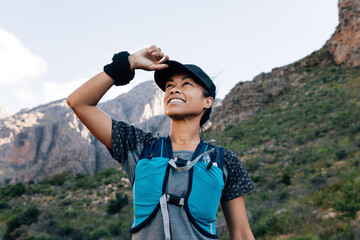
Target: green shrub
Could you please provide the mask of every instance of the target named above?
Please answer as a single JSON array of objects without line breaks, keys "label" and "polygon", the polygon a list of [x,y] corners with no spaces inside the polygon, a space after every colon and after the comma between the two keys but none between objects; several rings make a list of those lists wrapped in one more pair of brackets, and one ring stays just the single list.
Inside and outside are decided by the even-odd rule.
[{"label": "green shrub", "polygon": [[111,199],[108,204],[106,210],[108,214],[113,214],[120,213],[121,209],[126,205],[128,204],[128,198],[126,194],[122,193],[116,193],[116,199]]},{"label": "green shrub", "polygon": [[67,172],[62,172],[64,173],[57,174],[52,176],[49,182],[50,182],[50,184],[57,186],[62,186],[67,179],[69,179],[69,173]]},{"label": "green shrub", "polygon": [[260,165],[260,161],[259,158],[253,158],[246,160],[245,164],[244,164],[246,168],[247,171],[249,172],[253,172],[259,169]]},{"label": "green shrub", "polygon": [[49,234],[44,232],[31,232],[27,238],[25,239],[28,240],[56,240],[60,239],[59,237],[52,235]]},{"label": "green shrub", "polygon": [[356,179],[352,179],[344,184],[343,185],[339,190],[339,194],[338,198],[334,201],[333,205],[334,209],[347,213],[345,214],[351,217],[355,217],[356,216],[356,212],[360,210],[360,179],[358,178]]},{"label": "green shrub", "polygon": [[121,225],[120,223],[110,223],[108,227],[108,231],[113,235],[120,235],[122,234],[122,230]]},{"label": "green shrub", "polygon": [[275,224],[275,219],[272,217],[265,217],[259,220],[259,221],[255,223],[252,230],[255,237],[255,238],[260,237],[265,235],[269,232],[271,231]]},{"label": "green shrub", "polygon": [[8,201],[2,200],[0,203],[0,209],[6,209],[10,208],[10,207],[7,202]]},{"label": "green shrub", "polygon": [[281,181],[281,183],[285,184],[287,186],[291,185],[291,177],[288,173],[284,173],[282,176]]},{"label": "green shrub", "polygon": [[70,218],[74,218],[78,216],[79,214],[79,212],[71,208],[72,209],[67,209],[65,212],[65,217]]},{"label": "green shrub", "polygon": [[111,234],[107,229],[101,228],[97,229],[95,229],[91,234],[90,238],[94,240],[98,240],[99,238],[106,237],[111,237]]},{"label": "green shrub", "polygon": [[68,236],[73,233],[74,229],[73,226],[69,223],[64,223],[60,225],[60,235],[64,236]]},{"label": "green shrub", "polygon": [[40,215],[40,211],[35,207],[34,206],[30,207],[21,215],[23,224],[28,225],[29,225],[34,222],[37,221],[37,217]]},{"label": "green shrub", "polygon": [[5,237],[6,236],[7,236],[13,231],[22,225],[22,220],[20,216],[14,215],[16,216],[11,216],[8,220],[7,225],[7,229],[5,234],[4,238],[5,239],[7,239],[7,237]]},{"label": "green shrub", "polygon": [[346,150],[342,149],[343,150],[340,150],[335,153],[338,160],[341,160],[346,158],[347,157],[347,153]]},{"label": "green shrub", "polygon": [[22,183],[17,183],[15,184],[10,184],[5,186],[0,189],[0,194],[1,198],[4,198],[11,197],[9,198],[18,197],[24,194],[26,191],[25,185]]},{"label": "green shrub", "polygon": [[287,238],[283,239],[286,240],[316,240],[320,239],[316,236],[310,233],[307,234],[298,236],[294,236]]},{"label": "green shrub", "polygon": [[264,178],[262,175],[252,175],[251,178],[252,181],[256,183],[264,182],[265,179]]},{"label": "green shrub", "polygon": [[30,207],[24,212],[18,215],[13,216],[8,220],[7,225],[6,236],[7,236],[16,229],[20,227],[22,225],[29,225],[37,221],[37,217],[40,215],[40,211],[35,207],[31,206],[33,207]]},{"label": "green shrub", "polygon": [[284,200],[288,199],[290,194],[289,193],[287,190],[283,190],[279,193],[279,197],[278,197],[280,201],[284,201]]},{"label": "green shrub", "polygon": [[321,175],[319,175],[312,177],[310,180],[310,189],[317,189],[325,185],[327,181],[327,178],[325,176]]}]

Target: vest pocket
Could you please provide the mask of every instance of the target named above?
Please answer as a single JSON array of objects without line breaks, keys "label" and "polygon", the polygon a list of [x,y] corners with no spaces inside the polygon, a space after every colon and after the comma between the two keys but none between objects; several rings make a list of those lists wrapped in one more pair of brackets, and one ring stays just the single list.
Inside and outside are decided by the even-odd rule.
[{"label": "vest pocket", "polygon": [[167,164],[167,160],[159,157],[160,158],[146,159],[140,159],[135,169],[135,181],[133,187],[134,218],[135,223],[133,227],[135,227],[143,222],[154,210],[158,204],[159,200],[162,195],[162,187],[166,171]]},{"label": "vest pocket", "polygon": [[216,220],[216,214],[220,200],[223,186],[224,186],[223,175],[222,170],[214,165],[210,170],[206,169],[207,164],[202,162],[198,162],[194,167],[192,184],[191,191],[188,201],[188,205],[190,213],[194,218],[199,225],[206,229],[208,233],[215,232],[214,229],[210,229],[210,224],[213,224]]}]

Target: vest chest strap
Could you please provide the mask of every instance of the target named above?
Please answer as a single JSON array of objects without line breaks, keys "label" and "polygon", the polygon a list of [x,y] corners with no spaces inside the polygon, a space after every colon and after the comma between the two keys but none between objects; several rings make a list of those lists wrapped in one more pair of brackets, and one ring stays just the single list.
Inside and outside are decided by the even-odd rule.
[{"label": "vest chest strap", "polygon": [[180,206],[183,206],[185,201],[185,198],[182,198],[177,196],[173,194],[166,194],[166,199],[168,203],[173,204]]},{"label": "vest chest strap", "polygon": [[181,172],[185,172],[192,168],[204,155],[212,152],[216,150],[213,148],[203,153],[198,156],[192,161],[188,161],[188,162],[185,166],[181,167],[178,167],[176,164],[177,157],[176,159],[176,157],[169,160],[169,165],[170,165],[175,169]]}]

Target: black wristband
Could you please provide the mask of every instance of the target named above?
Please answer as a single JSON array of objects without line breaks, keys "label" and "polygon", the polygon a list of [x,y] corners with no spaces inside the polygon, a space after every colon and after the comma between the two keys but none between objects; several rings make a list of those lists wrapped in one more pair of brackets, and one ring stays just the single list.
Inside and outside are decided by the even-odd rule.
[{"label": "black wristband", "polygon": [[114,85],[118,86],[127,84],[134,78],[135,72],[130,70],[130,63],[128,59],[129,54],[130,55],[127,51],[123,51],[116,54],[114,54],[113,59],[112,57],[113,62],[104,66],[104,72],[111,77],[114,81]]}]

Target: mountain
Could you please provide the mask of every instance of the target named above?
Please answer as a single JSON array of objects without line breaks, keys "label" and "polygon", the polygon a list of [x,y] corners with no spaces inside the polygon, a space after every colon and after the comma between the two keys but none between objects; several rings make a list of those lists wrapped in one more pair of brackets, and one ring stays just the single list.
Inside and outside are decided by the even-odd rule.
[{"label": "mountain", "polygon": [[[0,185],[18,182],[37,181],[45,177],[64,172],[90,174],[102,169],[118,165],[110,156],[107,149],[92,136],[67,105],[65,98],[31,109],[23,110],[16,114],[0,120]],[[117,120],[124,120],[143,129],[154,133],[159,132],[166,134],[169,128],[169,122],[163,114],[162,101],[162,93],[151,80],[137,86],[127,93],[121,95],[110,101],[99,104],[99,108],[103,109],[113,118]]]},{"label": "mountain", "polygon": [[311,74],[310,70],[313,68],[321,68],[333,62],[342,66],[360,66],[360,1],[356,0],[341,0],[339,3],[339,24],[334,33],[321,50],[317,51],[305,58],[285,66],[273,69],[270,73],[262,73],[257,76],[251,81],[243,82],[239,82],[222,101],[221,107],[216,108],[211,127],[213,130],[224,129],[229,125],[253,118],[258,113],[266,107],[272,100],[281,95],[304,86],[302,79],[308,78]]},{"label": "mountain", "polygon": [[216,108],[210,137],[216,139],[221,145],[232,149],[244,164],[257,189],[246,195],[246,207],[251,227],[256,239],[313,240],[360,239],[360,91],[360,0],[339,0],[339,23],[335,32],[321,49],[296,62],[256,76],[252,81],[238,83],[223,100],[221,108]]},{"label": "mountain", "polygon": [[7,107],[0,107],[0,119],[8,117],[8,116],[12,115],[10,111]]}]

